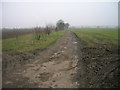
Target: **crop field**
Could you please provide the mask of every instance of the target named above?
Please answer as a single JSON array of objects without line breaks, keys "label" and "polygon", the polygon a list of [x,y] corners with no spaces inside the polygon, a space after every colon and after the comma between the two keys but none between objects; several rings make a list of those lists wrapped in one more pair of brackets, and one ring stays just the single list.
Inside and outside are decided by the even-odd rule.
[{"label": "crop field", "polygon": [[90,28],[86,29],[81,29],[71,30],[76,33],[81,40],[85,42],[88,46],[93,46],[97,44],[106,45],[109,47],[116,46],[118,46],[118,29],[112,29],[104,28],[106,29],[100,28],[102,29],[95,29],[97,28],[93,29],[88,29]]}]

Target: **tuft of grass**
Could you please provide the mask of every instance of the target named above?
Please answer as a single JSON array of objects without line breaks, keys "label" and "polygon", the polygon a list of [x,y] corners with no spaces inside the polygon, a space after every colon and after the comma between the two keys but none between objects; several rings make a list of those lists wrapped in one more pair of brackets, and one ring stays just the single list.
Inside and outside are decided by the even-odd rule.
[{"label": "tuft of grass", "polygon": [[49,35],[43,37],[39,40],[37,40],[35,39],[33,34],[26,35],[22,36],[17,37],[19,38],[14,38],[6,39],[2,40],[2,50],[4,51],[5,50],[9,50],[18,52],[22,52],[31,51],[41,48],[45,48],[56,42],[58,39],[64,35],[64,31],[60,31],[58,32],[54,32]]},{"label": "tuft of grass", "polygon": [[2,51],[2,39],[0,39],[0,51]]},{"label": "tuft of grass", "polygon": [[82,29],[77,29],[71,30],[76,33],[80,39],[87,43],[88,46],[94,46],[96,44],[100,44],[110,46],[118,46],[118,29],[112,28],[80,28]]}]

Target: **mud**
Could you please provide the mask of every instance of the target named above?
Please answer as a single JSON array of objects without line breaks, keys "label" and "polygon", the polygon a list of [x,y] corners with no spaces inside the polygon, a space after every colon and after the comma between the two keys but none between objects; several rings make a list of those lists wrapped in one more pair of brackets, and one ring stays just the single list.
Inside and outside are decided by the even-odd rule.
[{"label": "mud", "polygon": [[106,48],[108,46],[102,45],[97,45],[97,44],[93,47],[87,47],[87,44],[79,39],[74,32],[66,32],[65,35],[54,44],[47,48],[34,51],[35,52],[20,53],[16,53],[8,51],[3,51],[3,83],[3,88],[54,88],[94,88],[98,87],[98,88],[102,87],[107,88],[119,87],[120,81],[119,77],[120,73],[120,62],[118,56],[118,47]]},{"label": "mud", "polygon": [[[85,64],[84,65],[85,70],[83,76],[79,77],[80,73],[80,69],[78,75],[79,81],[81,77],[83,81],[82,87],[95,88],[116,88],[120,87],[120,63],[119,56],[118,51],[119,53],[119,47],[117,46],[106,47],[108,46],[106,45],[95,44],[93,47],[89,47],[85,44],[87,43],[82,42],[84,43],[81,43],[82,49],[81,47],[82,57],[82,62],[78,62],[81,63]],[[81,83],[81,82],[82,81],[78,82]],[[81,67],[80,65],[79,68]]]}]

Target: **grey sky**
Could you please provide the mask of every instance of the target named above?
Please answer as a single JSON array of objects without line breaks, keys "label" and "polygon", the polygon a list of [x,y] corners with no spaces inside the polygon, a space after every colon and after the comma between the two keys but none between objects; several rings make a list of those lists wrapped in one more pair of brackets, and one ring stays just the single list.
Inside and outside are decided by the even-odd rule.
[{"label": "grey sky", "polygon": [[109,26],[117,26],[118,24],[118,3],[116,2],[60,2],[62,3],[56,2],[3,2],[2,5],[2,26],[5,27],[11,28],[16,27],[28,27],[43,26],[47,24],[51,24],[51,23],[55,25],[56,21],[60,19],[62,19],[66,22],[70,23],[70,25],[75,26],[87,25],[91,26],[96,25],[104,26],[102,25]]}]

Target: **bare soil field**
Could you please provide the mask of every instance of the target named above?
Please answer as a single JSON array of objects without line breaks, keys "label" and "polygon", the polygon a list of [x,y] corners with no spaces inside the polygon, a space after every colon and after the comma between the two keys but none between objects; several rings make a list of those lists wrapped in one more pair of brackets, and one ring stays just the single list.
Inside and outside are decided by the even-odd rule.
[{"label": "bare soil field", "polygon": [[67,33],[54,44],[44,49],[39,49],[33,52],[19,53],[12,52],[8,51],[3,51],[3,83],[3,88],[54,88],[98,88],[102,87],[109,88],[119,87],[120,81],[119,74],[120,76],[120,62],[118,56],[118,47],[115,47],[110,49],[106,49],[105,46],[101,45],[97,45],[97,43],[95,47],[87,47],[85,43],[78,38],[75,33],[68,31]]}]

